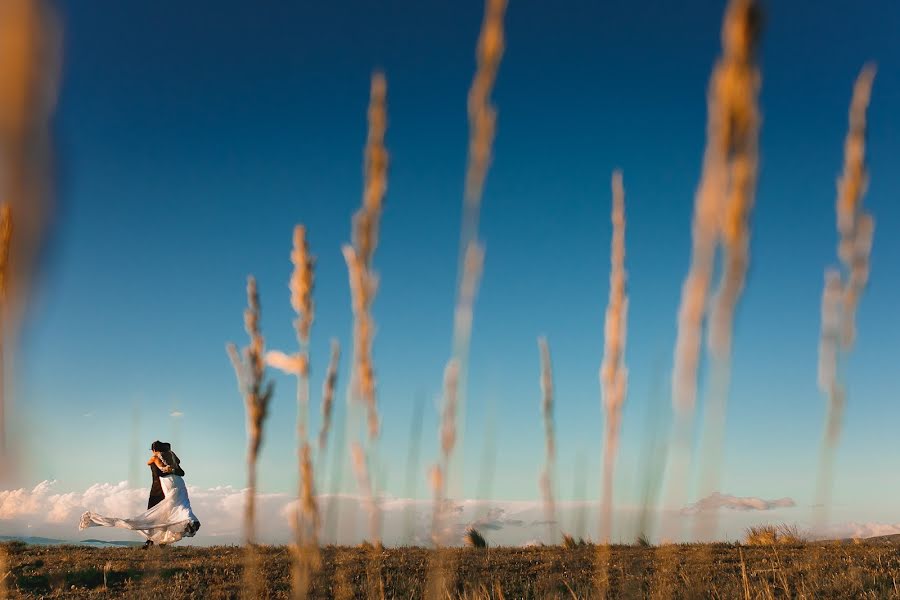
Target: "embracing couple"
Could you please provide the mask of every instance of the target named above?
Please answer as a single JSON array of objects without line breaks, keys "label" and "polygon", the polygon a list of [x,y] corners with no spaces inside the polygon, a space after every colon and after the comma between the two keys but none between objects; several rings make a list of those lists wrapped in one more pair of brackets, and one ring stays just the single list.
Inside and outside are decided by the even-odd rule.
[{"label": "embracing couple", "polygon": [[185,537],[193,537],[200,527],[200,522],[192,512],[187,490],[183,478],[185,472],[181,469],[179,457],[171,450],[171,445],[165,442],[155,441],[151,446],[152,455],[147,462],[151,469],[153,478],[148,505],[148,510],[141,514],[130,518],[107,517],[89,511],[82,514],[79,526],[81,530],[93,526],[117,527],[136,531],[146,539],[145,548],[155,544],[163,545],[175,542]]}]

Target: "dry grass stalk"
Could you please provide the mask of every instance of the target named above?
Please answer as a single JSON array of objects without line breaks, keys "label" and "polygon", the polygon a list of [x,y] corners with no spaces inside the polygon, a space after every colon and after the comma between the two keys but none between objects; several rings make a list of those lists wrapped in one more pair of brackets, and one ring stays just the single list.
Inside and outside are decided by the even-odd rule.
[{"label": "dry grass stalk", "polygon": [[0,207],[0,301],[5,306],[8,295],[9,277],[9,256],[13,225],[12,220],[11,207],[9,202],[4,202]]},{"label": "dry grass stalk", "polygon": [[777,544],[786,545],[799,545],[807,542],[807,536],[800,532],[799,528],[795,525],[782,524],[776,525],[764,525],[748,527],[745,531],[745,536],[744,543],[747,545],[773,545]]},{"label": "dry grass stalk", "polygon": [[713,70],[708,89],[707,139],[700,181],[696,192],[692,229],[691,263],[682,287],[671,386],[676,419],[672,453],[673,504],[682,504],[690,456],[691,419],[696,403],[702,332],[718,243],[721,239],[725,247],[724,279],[716,295],[710,322],[710,347],[716,354],[720,348],[730,347],[733,309],[742,288],[746,270],[748,235],[747,219],[751,208],[756,175],[756,142],[759,118],[756,106],[759,78],[753,59],[760,28],[760,10],[755,0],[731,0],[726,10],[721,33],[723,52]]},{"label": "dry grass stalk", "polygon": [[[11,362],[12,347],[6,347],[6,342],[15,342],[20,321],[26,308],[31,284],[38,267],[38,260],[45,238],[46,228],[52,212],[52,191],[50,118],[56,103],[60,63],[60,30],[55,14],[44,0],[4,0],[0,5],[0,198],[4,202],[3,247],[3,292],[0,336],[5,354],[0,359],[0,477],[15,467],[14,457],[7,456],[8,447],[6,418],[9,401],[5,393],[11,386],[4,366]],[[15,236],[11,234],[15,222]]]},{"label": "dry grass stalk", "polygon": [[[478,222],[484,183],[491,159],[492,147],[496,129],[496,109],[490,102],[504,48],[504,36],[503,21],[507,0],[486,0],[485,11],[476,51],[477,67],[468,95],[467,106],[469,121],[469,143],[466,174],[463,223],[461,228],[460,259],[456,309],[454,314],[453,356],[459,368],[460,392],[458,404],[450,414],[445,409],[444,414],[455,420],[457,412],[464,409],[465,401],[464,391],[474,302],[484,258],[484,250],[478,239]],[[444,483],[449,479],[449,458],[445,458],[441,467],[445,472]],[[442,423],[442,430],[447,428]]]},{"label": "dry grass stalk", "polygon": [[331,355],[325,378],[323,383],[322,396],[321,413],[322,419],[318,437],[318,442],[320,450],[325,448],[332,421],[333,406],[338,374],[338,365],[340,357],[340,344],[336,339],[332,339],[331,344]]},{"label": "dry grass stalk", "polygon": [[293,238],[293,247],[290,258],[294,268],[289,284],[292,309],[298,314],[295,324],[298,340],[301,346],[308,345],[312,323],[314,319],[314,306],[312,295],[314,284],[314,274],[315,258],[310,254],[305,225],[298,225],[294,227]]},{"label": "dry grass stalk", "polygon": [[[719,236],[723,252],[720,278],[710,306],[707,346],[713,362],[710,390],[704,416],[704,442],[699,494],[706,495],[719,488],[720,459],[725,425],[725,417],[730,383],[732,342],[735,311],[745,286],[750,254],[750,218],[754,202],[758,168],[758,143],[761,118],[758,103],[761,78],[755,57],[760,28],[758,9],[753,1],[733,2],[726,19],[722,37],[725,54],[713,81],[724,110],[722,118],[727,188],[721,209]],[[716,512],[695,522],[699,539],[714,535],[717,524]]]},{"label": "dry grass stalk", "polygon": [[611,549],[609,544],[605,543],[598,543],[594,553],[594,561],[595,559],[593,578],[595,597],[600,598],[606,598],[610,587],[610,575]]},{"label": "dry grass stalk", "polygon": [[266,362],[271,366],[297,377],[297,443],[299,480],[298,507],[294,514],[295,541],[294,545],[293,594],[295,598],[306,598],[312,573],[318,568],[318,538],[319,516],[314,494],[313,469],[307,437],[309,404],[309,338],[314,316],[313,292],[315,259],[310,253],[304,225],[296,225],[293,232],[293,245],[290,257],[294,268],[289,283],[291,305],[297,316],[293,323],[296,333],[299,349],[297,353],[289,355],[276,351],[266,353]]},{"label": "dry grass stalk", "polygon": [[465,249],[463,263],[462,277],[460,281],[459,292],[454,314],[454,346],[457,358],[460,362],[467,357],[471,334],[473,319],[474,303],[483,270],[484,258],[484,246],[475,240],[469,242]]},{"label": "dry grass stalk", "polygon": [[847,350],[855,338],[855,315],[859,296],[868,279],[874,221],[871,216],[863,211],[861,204],[868,182],[865,157],[866,115],[875,73],[874,66],[865,66],[855,83],[849,115],[849,128],[845,143],[845,154],[843,172],[838,181],[838,196],[836,204],[837,226],[840,236],[838,256],[848,274],[846,285],[840,271],[833,269],[826,270],[826,280],[822,298],[822,325],[820,341],[818,382],[820,389],[830,398],[826,430],[826,443],[833,446],[837,442],[843,405],[843,392],[839,383],[837,369],[839,346]]},{"label": "dry grass stalk", "polygon": [[[485,0],[485,11],[476,51],[477,67],[468,95],[469,141],[461,232],[459,272],[453,334],[452,355],[445,370],[445,394],[441,426],[442,451],[440,460],[430,471],[430,482],[435,498],[432,531],[433,542],[440,546],[452,456],[458,436],[456,422],[457,414],[465,409],[465,390],[469,344],[471,335],[474,300],[481,274],[484,257],[483,247],[478,240],[478,224],[483,188],[489,166],[496,129],[496,110],[490,99],[504,49],[504,34],[503,21],[507,0]],[[432,557],[428,578],[427,597],[432,598],[442,597],[445,584],[448,578],[449,565],[443,555],[439,554]]]},{"label": "dry grass stalk", "polygon": [[[680,413],[691,413],[695,405],[702,322],[706,307],[717,243],[723,232],[731,241],[732,260],[737,261],[731,268],[733,284],[743,281],[744,268],[740,264],[740,248],[747,243],[746,219],[752,204],[756,165],[756,134],[759,119],[755,100],[759,84],[759,75],[752,62],[759,26],[758,7],[753,0],[732,0],[727,8],[722,31],[723,55],[714,68],[708,91],[707,145],[705,151],[701,179],[696,195],[692,230],[693,240],[691,266],[682,288],[672,385],[674,406]],[[719,347],[730,340],[730,328],[711,324],[712,346]],[[727,296],[723,294],[718,322],[728,321],[724,312]]]},{"label": "dry grass stalk", "polygon": [[755,53],[760,31],[758,8],[752,0],[739,0],[731,3],[723,30],[724,55],[712,82],[718,101],[722,129],[721,150],[726,156],[727,178],[727,194],[721,207],[720,236],[724,254],[720,280],[712,302],[709,326],[708,345],[714,357],[729,361],[735,308],[744,288],[749,260],[750,217],[754,202],[758,167],[758,143],[761,118],[758,103],[761,76],[755,61]]},{"label": "dry grass stalk", "polygon": [[841,337],[842,347],[849,348],[854,341],[856,332],[855,317],[860,295],[868,281],[870,256],[874,226],[873,218],[862,210],[862,200],[868,185],[868,174],[865,162],[866,118],[875,72],[874,65],[866,65],[855,82],[849,115],[849,129],[845,142],[845,151],[843,171],[838,181],[837,220],[840,239],[838,255],[848,274],[843,300],[843,319]]},{"label": "dry grass stalk", "polygon": [[[862,210],[862,198],[869,182],[865,161],[866,116],[875,74],[874,66],[866,65],[855,82],[849,113],[849,127],[844,146],[844,166],[837,185],[838,191],[836,204],[837,226],[839,236],[838,257],[846,273],[846,283],[841,270],[833,268],[826,269],[821,305],[821,328],[819,344],[818,385],[828,402],[817,493],[817,504],[827,507],[830,492],[834,453],[840,436],[846,395],[838,376],[838,367],[841,351],[849,350],[855,338],[855,318],[860,295],[869,279],[869,261],[874,230],[874,218]],[[824,518],[823,512],[819,510],[818,521]]]},{"label": "dry grass stalk", "polygon": [[386,129],[386,82],[382,73],[374,73],[372,80],[368,114],[369,128],[368,139],[365,151],[365,182],[362,205],[353,218],[353,245],[344,245],[343,250],[349,273],[354,319],[354,368],[351,377],[351,387],[367,408],[367,417],[369,438],[374,440],[378,436],[380,425],[377,409],[374,370],[372,358],[372,345],[375,329],[371,313],[371,308],[377,289],[377,276],[372,270],[372,258],[378,242],[378,232],[383,201],[387,183],[388,154],[384,146],[384,136]]},{"label": "dry grass stalk", "polygon": [[[372,77],[368,113],[368,135],[364,156],[364,187],[362,205],[353,218],[352,245],[344,245],[342,249],[347,264],[351,291],[351,304],[354,317],[353,358],[348,398],[358,398],[366,408],[368,439],[372,442],[377,439],[380,429],[380,419],[377,408],[372,349],[375,327],[371,309],[377,290],[378,278],[372,267],[372,259],[377,246],[380,220],[387,184],[388,154],[383,143],[387,125],[386,95],[387,87],[384,75],[377,71]],[[378,509],[366,462],[365,452],[360,444],[354,442],[351,447],[352,464],[360,491],[368,500],[370,537],[373,543],[380,544]],[[326,378],[324,402],[328,398],[328,410],[330,415],[334,387]],[[337,361],[333,348],[332,360]]]},{"label": "dry grass stalk", "polygon": [[61,36],[55,14],[44,0],[6,0],[0,4],[0,151],[2,155],[0,162],[0,196],[10,205],[16,229],[8,275],[8,291],[11,299],[21,311],[44,238],[45,227],[50,216],[50,191],[52,180],[50,169],[51,142],[49,120],[55,107],[59,75]]},{"label": "dry grass stalk", "polygon": [[538,337],[541,366],[540,385],[542,394],[541,411],[545,434],[545,443],[546,463],[540,477],[539,484],[543,500],[544,514],[548,529],[549,543],[555,543],[556,516],[555,503],[553,490],[554,470],[556,451],[553,416],[553,380],[551,359],[548,342],[545,337]]},{"label": "dry grass stalk", "polygon": [[358,442],[353,442],[351,446],[351,454],[353,470],[357,480],[357,486],[361,494],[365,499],[365,504],[369,519],[369,541],[375,546],[380,546],[380,517],[379,508],[374,496],[374,491],[371,482],[364,449]]},{"label": "dry grass stalk", "polygon": [[441,445],[441,458],[438,464],[434,465],[430,472],[430,485],[434,498],[434,505],[432,525],[432,541],[437,546],[442,545],[445,534],[445,510],[447,506],[447,480],[449,472],[450,459],[457,440],[456,415],[458,407],[459,381],[459,362],[452,357],[445,367],[444,376],[444,394],[440,433]]},{"label": "dry grass stalk", "polygon": [[248,478],[244,516],[244,531],[247,548],[247,563],[245,571],[246,594],[251,597],[258,595],[257,560],[252,545],[255,541],[255,501],[258,453],[263,439],[263,426],[268,410],[268,405],[273,393],[273,383],[265,380],[264,339],[261,332],[260,323],[261,312],[257,287],[255,279],[249,275],[247,285],[248,306],[244,313],[245,328],[250,338],[250,344],[240,354],[233,343],[229,343],[226,348],[235,371],[239,389],[245,401],[246,421],[248,440],[247,462]]},{"label": "dry grass stalk", "polygon": [[467,248],[464,263],[464,268],[454,320],[454,337],[465,349],[457,351],[446,365],[444,375],[444,398],[440,425],[441,453],[439,464],[434,466],[431,481],[435,502],[432,537],[435,544],[440,545],[439,530],[443,528],[442,522],[444,517],[441,512],[445,506],[452,457],[456,446],[458,437],[457,418],[460,408],[462,392],[462,376],[461,369],[468,346],[471,330],[474,301],[483,266],[484,252],[480,244],[473,242]]},{"label": "dry grass stalk", "polygon": [[[477,61],[477,69],[468,96],[468,110],[470,131],[468,164],[466,176],[466,204],[472,208],[476,217],[480,203],[484,183],[491,159],[492,147],[496,129],[496,109],[491,103],[490,98],[498,72],[505,45],[503,22],[506,5],[506,0],[486,0],[485,13],[476,53]],[[472,223],[473,231],[477,229],[477,221]]]},{"label": "dry grass stalk", "polygon": [[[0,195],[3,199],[0,217],[0,317],[0,466],[0,476],[5,475],[13,463],[7,456],[6,421],[8,397],[5,392],[9,385],[6,369],[11,354],[5,342],[15,338],[20,315],[26,304],[28,287],[32,279],[50,211],[49,194],[51,179],[49,175],[50,143],[49,119],[56,101],[59,64],[59,31],[53,15],[42,0],[6,0],[0,4],[0,183]],[[0,548],[0,572],[5,573],[5,550]],[[7,586],[4,580],[0,586],[0,598],[6,598]],[[14,220],[16,225],[16,238],[12,236]]]},{"label": "dry grass stalk", "polygon": [[314,476],[310,445],[304,441],[300,451],[300,463],[301,493],[295,526],[297,534],[296,545],[296,554],[294,562],[293,591],[294,598],[306,598],[314,575],[321,567],[322,562],[318,542],[318,534],[320,527],[320,517],[314,489]]},{"label": "dry grass stalk", "polygon": [[5,431],[6,433],[5,410],[7,377],[6,368],[7,364],[6,341],[7,330],[6,325],[6,320],[9,312],[8,308],[9,282],[9,257],[13,225],[10,202],[4,202],[0,207],[0,452],[5,452],[6,448]]},{"label": "dry grass stalk", "polygon": [[474,528],[468,528],[465,533],[464,540],[468,547],[476,549],[485,549],[488,545],[483,535]]},{"label": "dry grass stalk", "polygon": [[[5,453],[6,447],[5,431],[6,433],[5,413],[6,391],[5,387],[7,383],[5,341],[6,330],[5,323],[7,313],[8,281],[8,261],[12,228],[12,221],[10,203],[4,202],[0,208],[0,452]],[[7,573],[5,548],[0,548],[0,573]],[[7,594],[7,586],[5,578],[0,582],[0,599],[6,600]]]},{"label": "dry grass stalk", "polygon": [[844,392],[837,376],[837,371],[841,322],[841,304],[843,289],[840,272],[835,269],[826,269],[821,305],[821,329],[819,345],[818,378],[818,386],[828,399],[825,435],[826,446],[834,446],[838,440],[844,405]]},{"label": "dry grass stalk", "polygon": [[606,420],[603,477],[603,495],[600,540],[608,542],[611,536],[611,526],[613,475],[621,427],[622,411],[627,391],[628,373],[624,359],[627,330],[628,297],[626,292],[625,247],[625,229],[624,190],[621,172],[617,170],[612,175],[612,194],[613,198],[611,216],[612,226],[610,283],[609,298],[605,317],[604,354],[600,372],[600,377]]}]

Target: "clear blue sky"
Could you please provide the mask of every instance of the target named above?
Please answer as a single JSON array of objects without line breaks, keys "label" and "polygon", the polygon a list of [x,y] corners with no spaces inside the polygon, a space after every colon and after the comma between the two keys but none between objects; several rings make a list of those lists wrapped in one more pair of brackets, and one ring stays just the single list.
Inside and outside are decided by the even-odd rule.
[{"label": "clear blue sky", "polygon": [[[374,354],[384,426],[380,446],[389,492],[403,495],[411,414],[417,396],[426,402],[419,496],[425,496],[424,467],[436,457],[437,399],[449,350],[467,130],[465,106],[483,8],[479,1],[275,2],[263,7],[230,0],[179,3],[116,2],[89,8],[78,0],[63,0],[65,67],[57,120],[60,207],[57,229],[26,339],[20,410],[31,463],[26,480],[58,479],[68,488],[144,475],[144,450],[154,438],[173,439],[195,486],[243,485],[244,413],[223,344],[243,341],[244,277],[258,276],[270,348],[294,349],[287,284],[292,226],[303,221],[318,260],[312,352],[315,428],[320,386],[332,335],[346,346],[340,382],[347,383],[351,320],[347,275],[339,245],[349,240],[351,215],[359,204],[368,84],[372,69],[383,68],[388,80],[390,181],[375,265],[382,278],[374,313],[378,328]],[[487,265],[475,312],[465,457],[467,495],[476,495],[486,429],[494,424],[497,452],[490,495],[508,499],[535,499],[543,449],[539,407],[537,335],[549,336],[556,376],[560,496],[573,494],[576,456],[585,456],[588,495],[598,494],[602,420],[598,380],[609,263],[609,172],[621,166],[625,178],[630,311],[627,361],[630,374],[617,492],[620,503],[636,502],[638,458],[650,410],[669,420],[668,383],[680,286],[688,265],[692,206],[704,143],[706,82],[718,50],[722,3],[509,0],[507,46],[494,98],[500,112],[494,162],[487,181],[482,216]],[[768,2],[763,45],[761,172],[752,236],[752,268],[737,320],[723,492],[811,502],[825,402],[815,388],[822,269],[836,261],[835,180],[841,166],[851,84],[865,61],[879,65],[869,114],[871,186],[865,202],[877,220],[871,282],[860,307],[858,344],[844,367],[849,396],[836,480],[835,503],[859,511],[859,518],[898,519],[889,510],[900,492],[897,384],[900,235],[900,4],[891,0]],[[279,376],[262,461],[261,487],[272,492],[294,488],[294,382]],[[134,406],[139,454],[133,452]]]}]

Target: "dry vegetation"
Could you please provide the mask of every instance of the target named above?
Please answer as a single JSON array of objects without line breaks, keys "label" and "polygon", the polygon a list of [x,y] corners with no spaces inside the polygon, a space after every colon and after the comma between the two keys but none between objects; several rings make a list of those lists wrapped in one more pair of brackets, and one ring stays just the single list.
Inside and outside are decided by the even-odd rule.
[{"label": "dry vegetation", "polygon": [[[375,473],[369,474],[369,454],[381,431],[372,348],[375,329],[372,307],[379,283],[373,265],[388,177],[386,79],[378,72],[372,78],[362,206],[353,218],[353,241],[342,249],[348,268],[354,324],[350,397],[360,400],[366,411],[367,441],[350,441],[352,464],[370,515],[370,541],[358,547],[318,547],[319,515],[313,484],[313,448],[308,442],[309,340],[313,314],[313,263],[301,225],[295,231],[291,295],[299,353],[267,352],[260,328],[260,301],[254,278],[248,279],[245,327],[251,341],[243,351],[228,345],[247,413],[248,444],[245,546],[210,547],[101,548],[0,544],[0,596],[25,597],[310,598],[694,598],[798,598],[900,597],[900,552],[896,543],[811,543],[794,527],[780,525],[749,528],[744,544],[701,544],[652,546],[642,535],[634,546],[598,546],[564,533],[561,545],[492,549],[476,529],[466,531],[465,548],[441,548],[450,493],[451,460],[462,444],[469,342],[485,250],[478,234],[479,209],[493,150],[497,112],[490,99],[504,50],[505,0],[488,0],[477,50],[477,69],[468,98],[470,133],[451,358],[446,366],[438,461],[430,475],[434,495],[433,538],[436,549],[381,547]],[[704,322],[708,320],[707,348],[715,369],[707,428],[721,436],[729,383],[733,316],[744,288],[749,261],[750,218],[755,194],[760,118],[757,100],[761,79],[754,57],[761,25],[755,0],[731,0],[722,30],[723,52],[710,80],[707,148],[695,201],[691,266],[682,288],[672,385],[673,403],[680,420],[691,415],[696,404]],[[860,207],[867,180],[864,160],[865,116],[874,70],[864,69],[854,95],[838,204],[839,258],[844,272],[829,271],[823,304],[823,345],[819,384],[830,399],[828,444],[836,442],[843,397],[836,380],[837,351],[848,349],[855,335],[855,310],[868,277],[874,219]],[[267,364],[298,376],[298,450],[300,515],[294,549],[254,545],[256,466],[273,389],[266,375]],[[620,173],[613,176],[613,225],[609,305],[606,316],[601,380],[606,417],[601,540],[611,532],[613,471],[628,380],[624,360],[628,301],[625,270],[624,195]],[[11,222],[29,224],[21,204],[41,197],[42,187],[21,178],[41,165],[26,164],[25,142],[47,145],[43,125],[50,107],[29,110],[4,100],[10,89],[37,87],[37,81],[10,82],[0,77],[0,143],[14,159],[6,192],[12,199],[0,209],[0,301],[5,308],[10,277],[31,270],[29,262],[8,273]],[[547,464],[540,484],[549,523],[554,521],[553,469],[556,457],[549,348],[541,340],[542,384]],[[324,384],[318,448],[326,448],[341,349],[335,340]],[[0,20],[31,32],[40,16],[27,0],[0,0],[15,9]],[[53,69],[38,65],[33,47],[6,53],[21,62],[19,72],[52,76]],[[716,482],[720,439],[714,436],[703,482]],[[35,246],[41,218],[33,217],[31,230],[20,237]],[[721,282],[712,290],[717,251],[721,250]],[[0,451],[3,445],[3,380],[0,376]]]},{"label": "dry vegetation", "polygon": [[[820,544],[743,546],[734,544],[652,546],[613,546],[608,555],[608,598],[762,598],[785,597],[810,598],[900,598],[900,551],[892,544]],[[29,546],[9,543],[9,573],[6,578],[12,597],[237,598],[242,586],[243,550],[239,547],[188,548],[172,547],[144,551],[134,548],[101,548]],[[440,549],[458,568],[449,582],[449,598],[593,598],[596,548],[588,545],[571,548],[544,546],[526,548]],[[380,575],[385,598],[421,598],[432,551],[420,548],[378,549],[380,569],[375,573],[368,569],[370,548],[328,547],[323,547],[323,566],[311,583],[310,598],[362,598],[373,588],[368,577]],[[259,554],[265,597],[288,598],[291,592],[291,555],[288,547],[263,547]]]}]

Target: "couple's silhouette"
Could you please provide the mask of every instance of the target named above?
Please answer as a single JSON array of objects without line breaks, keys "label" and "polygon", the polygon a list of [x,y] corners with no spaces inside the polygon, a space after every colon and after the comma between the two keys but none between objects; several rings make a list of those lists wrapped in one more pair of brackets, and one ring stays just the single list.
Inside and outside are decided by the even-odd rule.
[{"label": "couple's silhouette", "polygon": [[184,471],[181,467],[179,458],[171,449],[171,444],[156,440],[151,446],[152,455],[147,462],[151,469],[153,481],[148,502],[148,509],[139,515],[129,518],[108,517],[88,511],[81,516],[79,529],[95,526],[116,527],[135,531],[146,539],[145,547],[155,544],[169,544],[186,537],[193,537],[201,525],[192,511],[187,489],[183,479]]}]

